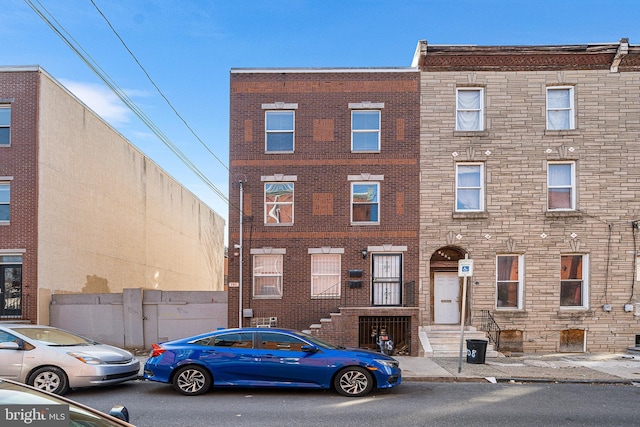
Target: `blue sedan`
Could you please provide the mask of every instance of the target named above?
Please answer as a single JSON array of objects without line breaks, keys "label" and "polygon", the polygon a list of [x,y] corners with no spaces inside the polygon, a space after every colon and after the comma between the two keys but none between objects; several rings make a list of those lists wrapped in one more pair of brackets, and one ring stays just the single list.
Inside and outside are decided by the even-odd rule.
[{"label": "blue sedan", "polygon": [[329,344],[305,333],[285,329],[244,328],[219,330],[191,337],[153,345],[150,356],[145,365],[144,379],[172,384],[177,391],[185,395],[201,395],[213,387],[293,387],[327,389],[333,388],[342,395],[355,397],[367,395],[373,388],[381,389],[394,387],[401,383],[401,372],[398,361],[384,354],[358,349],[347,349]]}]

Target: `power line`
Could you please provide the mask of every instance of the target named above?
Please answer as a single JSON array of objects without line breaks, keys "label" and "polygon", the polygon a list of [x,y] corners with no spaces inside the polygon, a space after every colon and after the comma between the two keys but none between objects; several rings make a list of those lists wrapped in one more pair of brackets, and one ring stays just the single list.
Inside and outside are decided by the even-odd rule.
[{"label": "power line", "polygon": [[[211,182],[187,157],[126,94],[91,57],[40,2],[36,0],[43,12],[30,0],[24,0],[34,11],[68,46],[131,110],[174,154],[216,194],[226,203],[229,204],[229,198]],[[45,16],[45,11],[48,16],[50,17]]]},{"label": "power line", "polygon": [[94,0],[90,0],[93,6],[102,17],[112,31],[133,59],[143,72],[149,81],[172,110],[192,134],[200,143],[225,169],[229,169],[227,165],[214,153],[211,150],[202,140],[176,109],[162,91],[156,84],[147,71],[135,55],[129,48],[117,31],[115,29],[109,20],[99,8],[96,4]]}]

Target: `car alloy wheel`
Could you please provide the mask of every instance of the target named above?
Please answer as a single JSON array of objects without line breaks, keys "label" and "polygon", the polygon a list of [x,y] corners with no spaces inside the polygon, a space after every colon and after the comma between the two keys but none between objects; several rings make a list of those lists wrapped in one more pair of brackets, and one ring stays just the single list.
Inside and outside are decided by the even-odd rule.
[{"label": "car alloy wheel", "polygon": [[180,368],[175,374],[173,380],[174,388],[182,394],[191,396],[203,394],[208,391],[212,383],[211,375],[206,369],[199,366],[192,365]]},{"label": "car alloy wheel", "polygon": [[65,374],[61,369],[52,366],[48,367],[41,367],[28,377],[28,384],[33,386],[38,389],[60,395],[65,394],[68,390],[68,382]]},{"label": "car alloy wheel", "polygon": [[339,372],[334,381],[334,385],[337,392],[345,396],[356,397],[363,396],[370,392],[373,386],[373,380],[371,374],[366,369],[355,366],[348,367]]}]

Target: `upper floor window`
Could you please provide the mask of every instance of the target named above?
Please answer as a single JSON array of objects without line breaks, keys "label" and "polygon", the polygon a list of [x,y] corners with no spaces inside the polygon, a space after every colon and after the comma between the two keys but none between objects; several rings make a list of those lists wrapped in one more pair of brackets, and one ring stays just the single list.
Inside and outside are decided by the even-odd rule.
[{"label": "upper floor window", "polygon": [[254,298],[282,298],[283,259],[283,254],[262,254],[253,256],[253,294]]},{"label": "upper floor window", "polygon": [[480,163],[456,163],[456,205],[455,210],[458,212],[476,212],[484,210],[484,165]]},{"label": "upper floor window", "polygon": [[560,130],[575,129],[574,97],[573,87],[551,87],[547,89],[547,130]]},{"label": "upper floor window", "polygon": [[265,193],[265,199],[264,210],[265,214],[264,223],[268,225],[292,225],[294,221],[294,182],[271,182],[264,185]]},{"label": "upper floor window", "polygon": [[0,181],[0,222],[9,222],[10,218],[10,182],[4,182]]},{"label": "upper floor window", "polygon": [[456,90],[456,130],[463,131],[479,131],[484,130],[484,91],[480,88],[460,88]]},{"label": "upper floor window", "polygon": [[365,182],[351,183],[351,222],[354,224],[379,224],[379,183]]},{"label": "upper floor window", "polygon": [[380,151],[380,139],[381,117],[381,111],[359,110],[357,111],[352,111],[352,151],[356,151],[375,152]]},{"label": "upper floor window", "polygon": [[587,308],[588,304],[588,260],[587,255],[561,255],[560,307],[572,307]]},{"label": "upper floor window", "polygon": [[6,146],[10,145],[10,134],[11,112],[11,108],[6,105],[0,105],[0,146]]},{"label": "upper floor window", "polygon": [[315,298],[330,298],[339,297],[341,293],[341,277],[340,273],[341,267],[341,254],[337,253],[324,253],[320,254],[311,254],[311,296]]},{"label": "upper floor window", "polygon": [[295,116],[294,111],[267,111],[265,120],[266,138],[266,146],[265,150],[267,153],[294,152],[294,130]]},{"label": "upper floor window", "polygon": [[519,255],[499,255],[497,258],[496,284],[497,290],[497,308],[522,309],[523,267],[523,257]]},{"label": "upper floor window", "polygon": [[548,210],[575,210],[575,162],[564,162],[560,163],[548,163]]}]

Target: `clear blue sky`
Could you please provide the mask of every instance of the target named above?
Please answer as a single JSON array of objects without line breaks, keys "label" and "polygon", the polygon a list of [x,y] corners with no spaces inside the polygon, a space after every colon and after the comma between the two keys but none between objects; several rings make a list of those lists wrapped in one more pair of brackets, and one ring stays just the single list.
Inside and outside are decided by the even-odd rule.
[{"label": "clear blue sky", "polygon": [[[229,74],[230,68],[305,67],[405,67],[410,65],[418,41],[423,39],[432,44],[521,45],[553,45],[616,42],[627,36],[632,44],[640,44],[640,0],[224,0],[29,0],[38,7],[46,9],[50,15],[91,57],[180,150],[184,152],[213,185],[226,194],[228,190],[228,167]],[[193,173],[131,112],[123,105],[79,58],[47,25],[24,0],[0,0],[0,65],[39,65],[75,93],[155,162],[226,219],[228,206],[212,189]],[[206,145],[206,149],[168,106],[123,46],[95,6],[101,11],[180,115]]]}]

